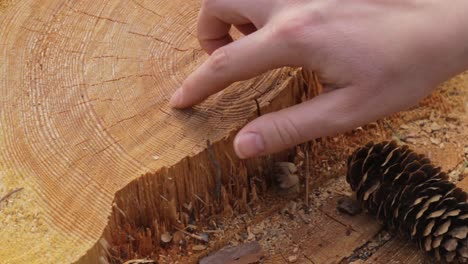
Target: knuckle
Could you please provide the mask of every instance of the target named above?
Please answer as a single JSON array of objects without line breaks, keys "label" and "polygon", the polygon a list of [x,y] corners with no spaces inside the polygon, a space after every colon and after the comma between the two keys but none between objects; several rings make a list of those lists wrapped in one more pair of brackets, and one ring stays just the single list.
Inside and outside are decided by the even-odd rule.
[{"label": "knuckle", "polygon": [[284,147],[288,147],[297,144],[300,140],[301,137],[298,129],[295,124],[290,118],[286,117],[277,117],[272,119],[272,123],[274,131],[280,144]]},{"label": "knuckle", "polygon": [[303,14],[292,14],[284,18],[279,20],[273,32],[275,39],[279,39],[284,40],[290,45],[302,47],[302,46],[307,45],[310,39],[310,35],[317,31],[317,28],[320,28],[320,24],[323,24],[324,18],[322,11],[318,10],[307,11],[307,15]]},{"label": "knuckle", "polygon": [[221,47],[213,52],[211,56],[210,55],[210,60],[209,67],[212,72],[221,72],[226,71],[229,65],[229,58],[227,50],[225,48]]},{"label": "knuckle", "polygon": [[305,22],[305,19],[301,18],[288,18],[276,27],[275,33],[277,38],[282,39],[288,40],[295,39],[299,36],[303,34],[307,26]]}]

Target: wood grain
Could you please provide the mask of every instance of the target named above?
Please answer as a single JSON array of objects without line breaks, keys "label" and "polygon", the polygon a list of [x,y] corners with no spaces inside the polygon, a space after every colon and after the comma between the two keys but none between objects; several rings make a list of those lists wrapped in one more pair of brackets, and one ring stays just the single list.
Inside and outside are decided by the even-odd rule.
[{"label": "wood grain", "polygon": [[[158,228],[172,227],[175,215],[183,203],[197,200],[194,196],[206,198],[205,203],[213,203],[210,213],[218,212],[220,207],[212,190],[216,184],[211,176],[211,165],[205,152],[207,139],[213,143],[213,149],[225,169],[239,163],[230,146],[236,131],[256,115],[256,98],[265,112],[300,101],[305,91],[302,72],[289,69],[275,70],[253,79],[235,84],[192,109],[181,111],[170,109],[168,99],[189,73],[207,57],[198,44],[195,32],[199,1],[176,0],[154,1],[142,0],[122,1],[118,0],[94,1],[24,0],[7,6],[0,17],[0,165],[4,174],[0,181],[3,188],[23,187],[26,210],[19,217],[13,209],[3,214],[0,241],[0,259],[13,263],[65,263],[77,261],[94,264],[108,254],[106,247],[120,238],[113,232],[126,224],[133,228],[150,227],[157,232]],[[246,175],[228,199],[235,200],[250,185]],[[42,225],[33,232],[27,229],[27,221],[22,216],[30,213]],[[248,173],[258,170],[264,159],[243,164]],[[16,217],[20,224],[12,227],[10,217]],[[283,95],[278,103],[273,102],[287,88],[289,93]],[[13,241],[15,246],[2,246]],[[224,175],[224,185],[230,175]],[[194,203],[200,210],[200,201]]]}]

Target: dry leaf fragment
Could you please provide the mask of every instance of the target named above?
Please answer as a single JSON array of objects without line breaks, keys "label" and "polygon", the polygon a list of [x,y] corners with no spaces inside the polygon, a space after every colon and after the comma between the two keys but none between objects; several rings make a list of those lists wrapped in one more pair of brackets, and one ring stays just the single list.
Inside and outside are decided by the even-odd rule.
[{"label": "dry leaf fragment", "polygon": [[206,250],[207,246],[205,245],[194,245],[193,247],[192,245],[192,250],[195,251],[202,251]]},{"label": "dry leaf fragment", "polygon": [[168,243],[172,241],[172,235],[170,233],[166,232],[162,234],[161,237],[161,241],[164,243]]},{"label": "dry leaf fragment", "polygon": [[431,129],[433,131],[437,131],[442,129],[442,128],[439,124],[434,122],[433,124],[432,122]]}]

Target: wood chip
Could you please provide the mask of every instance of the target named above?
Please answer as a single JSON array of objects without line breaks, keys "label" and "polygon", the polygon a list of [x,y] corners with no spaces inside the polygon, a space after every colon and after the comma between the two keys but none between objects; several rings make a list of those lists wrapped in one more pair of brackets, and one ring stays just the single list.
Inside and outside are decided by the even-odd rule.
[{"label": "wood chip", "polygon": [[173,240],[176,245],[180,245],[185,244],[186,240],[185,242],[185,237],[184,233],[180,231],[176,231],[173,236]]},{"label": "wood chip", "polygon": [[289,263],[293,263],[297,262],[298,258],[298,256],[296,255],[292,255],[288,257],[288,261]]},{"label": "wood chip", "polygon": [[202,251],[206,250],[207,246],[205,245],[194,245],[193,247],[192,245],[192,250],[195,251]]},{"label": "wood chip", "polygon": [[254,241],[254,242],[243,244],[233,247],[226,247],[200,260],[199,264],[217,264],[221,263],[226,264],[252,264],[260,262],[264,256],[264,252],[261,246],[258,242]]},{"label": "wood chip", "polygon": [[430,139],[431,143],[435,145],[439,145],[441,144],[441,140],[439,138],[431,137]]},{"label": "wood chip", "polygon": [[155,260],[145,259],[132,259],[134,260],[129,260],[123,263],[126,264],[155,264],[159,263]]}]

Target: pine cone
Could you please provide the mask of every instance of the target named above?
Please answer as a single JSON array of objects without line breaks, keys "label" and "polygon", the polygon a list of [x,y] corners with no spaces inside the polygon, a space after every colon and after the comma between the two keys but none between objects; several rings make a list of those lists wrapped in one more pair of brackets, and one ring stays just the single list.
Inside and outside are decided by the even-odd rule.
[{"label": "pine cone", "polygon": [[418,244],[421,249],[427,252],[438,260],[457,263],[468,263],[468,194],[449,181],[446,173],[442,172],[440,168],[432,164],[430,160],[422,155],[417,154],[406,146],[400,146],[395,141],[390,142],[386,141],[378,144],[370,143],[358,149],[349,157],[348,162],[347,180],[362,206],[384,223],[388,229],[397,231],[407,236]]}]

